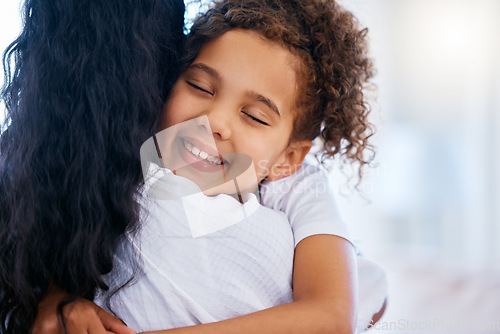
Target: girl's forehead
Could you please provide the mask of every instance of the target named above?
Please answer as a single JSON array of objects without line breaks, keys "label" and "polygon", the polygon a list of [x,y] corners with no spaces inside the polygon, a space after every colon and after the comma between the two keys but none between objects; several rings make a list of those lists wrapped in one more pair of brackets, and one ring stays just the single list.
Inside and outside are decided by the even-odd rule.
[{"label": "girl's forehead", "polygon": [[238,29],[233,29],[203,45],[197,57],[191,66],[202,64],[212,69],[217,74],[213,77],[221,79],[237,88],[252,89],[262,94],[273,95],[289,102],[294,99],[296,92],[297,73],[295,69],[296,57],[287,49],[276,42],[268,39],[259,33],[250,30]]}]

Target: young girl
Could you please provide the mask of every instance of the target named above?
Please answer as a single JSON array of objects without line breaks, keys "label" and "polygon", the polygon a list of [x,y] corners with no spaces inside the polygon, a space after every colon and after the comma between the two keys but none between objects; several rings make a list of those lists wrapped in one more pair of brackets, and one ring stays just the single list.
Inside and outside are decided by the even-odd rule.
[{"label": "young girl", "polygon": [[[251,156],[256,167],[256,181],[263,182],[264,202],[286,212],[291,221],[296,245],[294,258],[293,243],[277,216],[273,216],[277,231],[263,244],[268,249],[274,246],[276,235],[281,237],[281,258],[261,259],[267,262],[267,268],[281,263],[288,274],[276,278],[274,286],[281,284],[282,290],[262,303],[243,310],[222,308],[235,305],[234,300],[246,302],[248,295],[228,293],[223,297],[234,297],[230,302],[211,289],[216,287],[233,291],[243,284],[237,280],[245,277],[245,284],[252,284],[248,277],[231,275],[237,272],[255,273],[254,280],[270,278],[272,270],[248,271],[223,270],[226,283],[214,282],[214,267],[203,268],[208,262],[196,261],[196,254],[211,254],[203,251],[184,258],[154,248],[162,240],[177,253],[172,241],[187,234],[158,234],[157,227],[174,228],[176,209],[157,211],[151,206],[149,218],[132,239],[144,251],[147,244],[153,245],[149,254],[164,257],[163,264],[170,265],[167,278],[169,285],[142,284],[153,277],[150,273],[151,266],[143,266],[144,275],[137,277],[137,282],[120,290],[111,300],[117,312],[132,308],[146,313],[128,315],[167,321],[166,328],[224,319],[233,319],[197,326],[170,330],[174,332],[278,332],[352,332],[355,325],[356,296],[353,251],[341,224],[331,227],[328,215],[336,216],[336,211],[323,203],[331,203],[319,193],[294,193],[293,189],[304,187],[311,181],[322,186],[327,182],[320,173],[302,168],[294,175],[275,182],[296,187],[276,187],[272,181],[280,179],[297,170],[313,139],[319,135],[323,140],[327,154],[334,155],[340,152],[364,165],[363,152],[366,147],[369,130],[362,92],[363,84],[372,76],[364,45],[364,32],[357,29],[352,17],[333,3],[324,1],[227,1],[219,4],[194,24],[188,45],[188,67],[176,84],[166,105],[163,128],[201,116],[208,117],[217,150],[223,154],[240,153]],[[242,239],[241,233],[233,236],[232,253],[218,252],[231,260]],[[187,315],[188,321],[175,322],[179,314],[161,312],[174,309],[182,304],[181,313]],[[197,288],[182,296],[183,289],[177,289],[180,282]],[[211,250],[215,239],[203,240],[202,250]],[[193,149],[196,145],[183,143],[184,148],[206,160]],[[130,303],[123,303],[129,292],[131,296],[144,295],[143,299],[130,299]],[[130,257],[124,256],[118,267],[124,269]],[[293,299],[291,287],[291,259],[293,259]],[[150,309],[156,309],[163,318],[151,316]],[[290,190],[283,194],[274,192],[281,188]],[[161,329],[141,324],[141,329]],[[242,227],[243,223],[230,226],[233,230]],[[150,229],[155,220],[164,222]],[[149,239],[155,232],[160,240]],[[119,255],[131,254],[125,248]],[[257,241],[261,235],[256,232],[253,240]],[[264,296],[275,289],[261,291]],[[206,308],[190,309],[194,304]],[[170,214],[173,219],[165,219],[164,214]],[[163,262],[150,261],[154,266]],[[259,290],[247,289],[258,295]],[[228,233],[228,228],[216,232]],[[176,270],[182,272],[176,278]],[[200,316],[204,311],[208,318]]]},{"label": "young girl", "polygon": [[[110,275],[110,285],[118,289],[126,279],[136,274],[133,284],[127,285],[109,296],[111,309],[136,330],[154,330],[192,325],[165,331],[176,333],[255,333],[314,333],[318,332],[351,333],[356,326],[356,281],[354,253],[343,225],[335,221],[336,213],[327,195],[304,191],[308,184],[323,186],[329,181],[315,169],[299,168],[314,139],[319,135],[324,141],[324,152],[332,156],[340,152],[364,165],[363,153],[370,133],[362,89],[371,74],[364,44],[364,32],[357,29],[352,16],[330,1],[313,0],[239,1],[227,0],[219,3],[196,21],[188,38],[187,67],[174,86],[167,101],[161,126],[175,134],[162,134],[153,145],[159,148],[162,162],[171,170],[153,170],[153,175],[163,186],[156,185],[155,194],[164,189],[178,189],[179,198],[153,199],[146,204],[149,214],[138,233],[130,236],[131,243],[125,243],[118,257],[118,271]],[[255,185],[263,182],[264,203],[284,211],[290,220],[295,241],[283,217],[263,207],[255,208],[253,197],[242,198],[244,218],[200,234],[197,227],[227,214],[232,216],[240,204],[234,198],[209,191],[220,185],[211,181],[204,184],[207,169],[229,175],[238,162],[229,158],[233,153],[250,156],[255,168]],[[186,200],[193,188],[178,174],[187,177],[215,198],[199,196]],[[127,271],[134,251],[140,251],[142,274]],[[178,168],[168,159],[176,154],[186,165]],[[189,217],[196,211],[202,212],[204,220]],[[276,183],[279,179],[286,191],[278,193]],[[187,165],[197,166],[186,172]],[[147,191],[156,184],[146,184]]]}]

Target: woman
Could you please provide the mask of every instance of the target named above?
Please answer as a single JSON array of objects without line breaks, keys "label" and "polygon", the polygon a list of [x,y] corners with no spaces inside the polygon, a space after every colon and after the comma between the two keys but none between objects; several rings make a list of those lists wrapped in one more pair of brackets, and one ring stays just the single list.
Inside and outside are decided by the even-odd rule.
[{"label": "woman", "polygon": [[62,306],[80,297],[92,299],[97,288],[106,288],[101,276],[111,270],[115,246],[124,232],[135,228],[138,220],[137,189],[142,177],[139,153],[140,145],[153,134],[165,95],[177,74],[177,54],[182,42],[184,3],[180,0],[27,0],[24,5],[24,25],[21,35],[8,47],[3,59],[7,75],[1,98],[6,102],[8,128],[0,138],[0,333],[29,333],[37,312],[37,306],[50,287],[57,287],[67,296],[58,311],[61,315]]}]

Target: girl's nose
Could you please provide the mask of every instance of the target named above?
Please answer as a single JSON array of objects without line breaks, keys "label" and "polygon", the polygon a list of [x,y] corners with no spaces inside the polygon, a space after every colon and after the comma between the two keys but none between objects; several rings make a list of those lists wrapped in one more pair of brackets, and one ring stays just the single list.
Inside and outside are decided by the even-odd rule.
[{"label": "girl's nose", "polygon": [[224,111],[220,109],[216,110],[213,110],[207,113],[208,118],[210,125],[212,133],[215,139],[224,140],[228,140],[231,136],[231,120],[229,116],[231,114],[227,111]]}]

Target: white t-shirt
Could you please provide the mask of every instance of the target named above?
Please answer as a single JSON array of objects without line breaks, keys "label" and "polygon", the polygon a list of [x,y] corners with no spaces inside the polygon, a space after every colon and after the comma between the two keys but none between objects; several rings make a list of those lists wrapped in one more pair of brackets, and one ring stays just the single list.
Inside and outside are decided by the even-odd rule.
[{"label": "white t-shirt", "polygon": [[[208,197],[199,192],[179,199],[160,200],[150,197],[145,199],[147,213],[142,220],[140,228],[135,234],[130,234],[117,253],[115,270],[106,277],[107,282],[114,291],[134,276],[134,281],[119,290],[110,300],[110,308],[135,331],[159,330],[224,320],[293,301],[292,278],[294,247],[293,236],[289,223],[284,214],[259,204],[254,193],[246,196],[243,204],[229,195]],[[156,189],[178,189],[192,186],[187,179],[172,174],[163,168],[155,181]],[[106,294],[97,297],[97,303],[105,308]],[[131,268],[141,268],[140,272],[133,273]],[[138,266],[131,259],[139,259]]]},{"label": "white t-shirt", "polygon": [[[133,281],[114,294],[110,301],[111,309],[132,328],[137,331],[159,330],[224,320],[293,301],[292,280],[294,248],[304,237],[317,234],[334,234],[350,240],[346,225],[340,219],[328,182],[328,176],[317,166],[304,165],[292,176],[273,182],[264,182],[261,188],[262,202],[269,207],[261,206],[254,194],[247,195],[242,204],[228,194],[208,197],[198,192],[179,198],[177,194],[185,194],[185,189],[193,189],[193,183],[168,171],[160,168],[145,187],[146,192],[154,193],[156,198],[146,197],[144,205],[148,209],[140,228],[135,234],[130,234],[117,253],[116,268],[106,279],[112,290],[120,287],[132,277]],[[106,293],[98,296],[97,303],[106,308]],[[169,193],[164,196],[157,194],[163,190]],[[131,272],[136,267],[141,268],[141,272]],[[139,259],[138,266],[131,259]],[[280,210],[285,211],[290,221]]]},{"label": "white t-shirt", "polygon": [[285,178],[275,181],[264,181],[261,186],[260,190],[261,196],[261,202],[264,206],[272,208],[279,211],[285,212],[290,222],[296,246],[304,237],[320,234],[327,234],[339,236],[346,239],[352,243],[348,227],[341,219],[337,208],[335,199],[329,183],[329,178],[323,169],[318,165],[310,165],[304,163],[297,172]]}]

